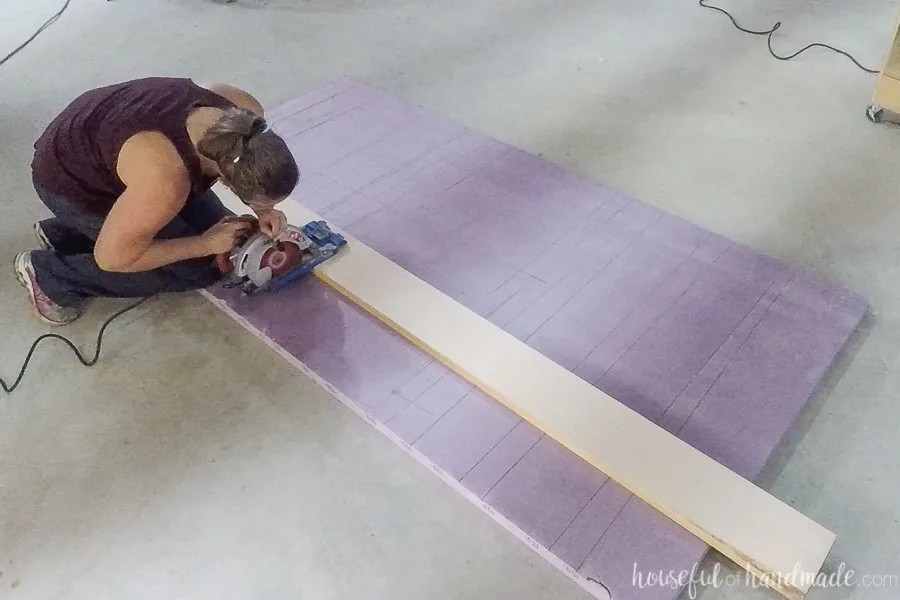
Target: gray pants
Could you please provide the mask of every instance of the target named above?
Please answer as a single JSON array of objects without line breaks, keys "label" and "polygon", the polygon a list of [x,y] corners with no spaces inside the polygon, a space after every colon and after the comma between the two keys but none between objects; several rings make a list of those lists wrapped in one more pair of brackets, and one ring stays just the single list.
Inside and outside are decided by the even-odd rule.
[{"label": "gray pants", "polygon": [[[140,298],[163,293],[176,293],[206,288],[220,280],[222,276],[212,257],[184,261],[149,271],[136,273],[115,273],[104,271],[98,267],[93,255],[94,245],[104,221],[104,216],[89,213],[67,199],[38,189],[38,196],[55,216],[40,223],[46,236],[54,247],[53,251],[35,251],[31,257],[39,287],[55,302],[63,306],[79,306],[92,297]],[[177,217],[159,232],[157,239],[171,239],[199,235],[231,213],[212,191],[190,198]]]}]

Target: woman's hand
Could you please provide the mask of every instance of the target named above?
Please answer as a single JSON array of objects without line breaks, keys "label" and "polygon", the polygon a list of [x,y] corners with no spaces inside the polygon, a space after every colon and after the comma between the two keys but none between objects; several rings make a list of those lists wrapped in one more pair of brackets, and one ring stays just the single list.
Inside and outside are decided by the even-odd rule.
[{"label": "woman's hand", "polygon": [[284,233],[287,227],[287,220],[284,213],[275,209],[262,210],[257,212],[259,228],[261,232],[276,240]]},{"label": "woman's hand", "polygon": [[226,217],[201,235],[205,248],[210,255],[216,255],[229,252],[233,249],[240,237],[251,229],[253,225],[251,220],[239,217]]}]

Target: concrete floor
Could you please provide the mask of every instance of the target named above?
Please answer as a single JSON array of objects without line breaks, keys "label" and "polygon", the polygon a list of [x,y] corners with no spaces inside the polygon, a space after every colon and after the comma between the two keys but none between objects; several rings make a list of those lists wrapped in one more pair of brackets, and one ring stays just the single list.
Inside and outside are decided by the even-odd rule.
[{"label": "concrete floor", "polygon": [[[873,314],[765,477],[765,487],[839,534],[829,569],[853,568],[858,578],[852,587],[815,589],[810,599],[896,599],[898,591],[862,581],[864,575],[900,575],[900,410],[900,265],[897,239],[900,130],[868,123],[862,114],[875,80],[838,55],[816,50],[788,63],[769,58],[763,40],[736,33],[726,19],[687,0],[430,1],[426,0],[242,0],[230,6],[197,0],[74,1],[64,18],[0,71],[0,174],[6,207],[0,226],[0,257],[32,244],[28,225],[43,213],[29,184],[30,145],[61,105],[88,87],[142,75],[171,74],[244,85],[270,106],[341,75],[359,78],[731,237],[851,287],[871,299]],[[584,593],[197,295],[155,301],[111,329],[101,364],[84,371],[61,346],[41,350],[23,387],[0,404],[0,599],[378,599],[585,598]],[[775,43],[786,51],[821,39],[841,46],[877,68],[890,39],[896,2],[835,0],[797,3],[724,1],[750,26],[767,27],[778,18],[787,22]],[[9,269],[0,269],[0,374],[12,375],[32,339],[45,331],[32,317]],[[36,0],[0,7],[0,55],[25,39],[63,0]],[[86,345],[117,302],[100,302],[69,333]],[[772,598],[766,591],[721,586],[701,594],[707,600]]]}]

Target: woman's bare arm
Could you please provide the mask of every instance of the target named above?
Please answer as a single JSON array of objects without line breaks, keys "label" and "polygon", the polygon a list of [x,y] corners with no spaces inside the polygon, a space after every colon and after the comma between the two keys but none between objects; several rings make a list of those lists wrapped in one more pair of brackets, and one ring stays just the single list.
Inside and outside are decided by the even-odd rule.
[{"label": "woman's bare arm", "polygon": [[118,163],[118,173],[126,188],[109,212],[97,240],[94,253],[96,262],[101,269],[116,272],[141,272],[189,259],[212,255],[204,239],[199,236],[168,240],[156,240],[154,236],[180,212],[189,194],[190,182],[187,172],[178,154],[168,139],[157,133],[141,133],[128,140],[120,152]]}]

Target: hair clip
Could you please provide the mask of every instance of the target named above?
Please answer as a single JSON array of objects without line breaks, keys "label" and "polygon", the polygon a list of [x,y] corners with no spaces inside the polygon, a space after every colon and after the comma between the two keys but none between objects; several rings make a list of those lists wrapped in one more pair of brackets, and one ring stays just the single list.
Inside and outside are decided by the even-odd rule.
[{"label": "hair clip", "polygon": [[264,129],[262,130],[261,130],[260,134],[263,134],[269,132],[271,129],[271,125],[267,123]]},{"label": "hair clip", "polygon": [[232,162],[236,164],[240,160],[241,156],[239,155],[235,157]]}]

